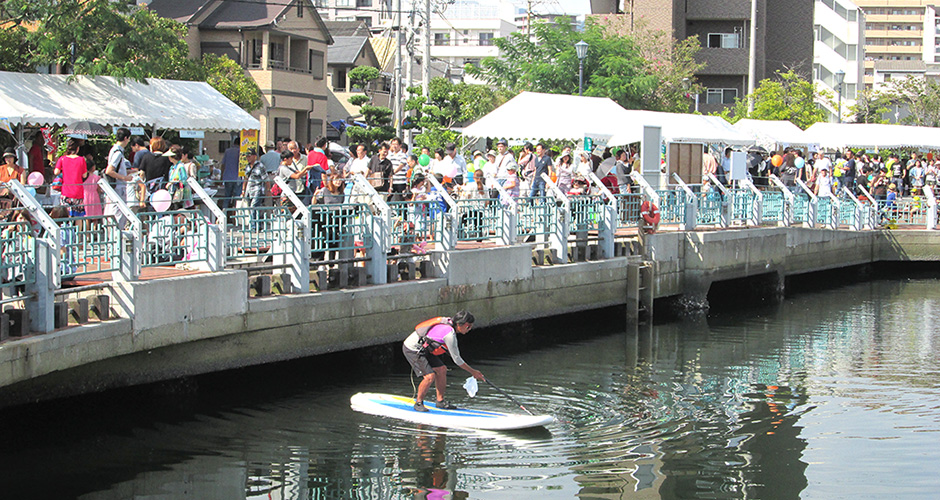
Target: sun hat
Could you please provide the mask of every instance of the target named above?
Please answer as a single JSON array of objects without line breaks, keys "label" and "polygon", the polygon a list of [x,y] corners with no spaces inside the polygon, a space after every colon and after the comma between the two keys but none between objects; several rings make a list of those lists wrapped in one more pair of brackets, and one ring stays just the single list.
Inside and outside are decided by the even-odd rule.
[{"label": "sun hat", "polygon": [[3,153],[3,157],[11,156],[16,157],[15,150],[11,147],[6,147]]}]

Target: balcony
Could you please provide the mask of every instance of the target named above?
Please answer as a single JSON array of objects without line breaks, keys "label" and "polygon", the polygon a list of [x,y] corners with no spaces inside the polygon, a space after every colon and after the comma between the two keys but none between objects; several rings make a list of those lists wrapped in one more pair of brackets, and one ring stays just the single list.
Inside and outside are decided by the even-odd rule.
[{"label": "balcony", "polygon": [[703,48],[695,56],[697,62],[706,64],[705,68],[699,72],[700,74],[715,75],[746,75],[748,71],[748,49],[744,48]]},{"label": "balcony", "polygon": [[910,39],[921,39],[924,33],[923,30],[865,30],[865,37],[870,39],[873,38]]}]

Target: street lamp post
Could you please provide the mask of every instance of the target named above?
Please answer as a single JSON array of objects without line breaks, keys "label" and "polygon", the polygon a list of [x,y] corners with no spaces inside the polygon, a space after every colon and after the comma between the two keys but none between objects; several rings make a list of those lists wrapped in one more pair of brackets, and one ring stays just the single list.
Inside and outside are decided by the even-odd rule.
[{"label": "street lamp post", "polygon": [[575,44],[576,54],[579,60],[579,96],[583,95],[583,64],[586,57],[589,44],[582,40]]},{"label": "street lamp post", "polygon": [[839,69],[835,74],[837,80],[838,98],[838,123],[842,123],[841,108],[841,101],[843,88],[843,84],[845,75],[845,70]]}]

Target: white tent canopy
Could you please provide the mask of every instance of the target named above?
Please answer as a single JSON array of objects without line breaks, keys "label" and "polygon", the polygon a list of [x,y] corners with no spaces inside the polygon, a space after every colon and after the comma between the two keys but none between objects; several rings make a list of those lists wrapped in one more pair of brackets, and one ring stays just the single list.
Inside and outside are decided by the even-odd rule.
[{"label": "white tent canopy", "polygon": [[0,72],[0,119],[6,118],[12,126],[33,125],[66,125],[83,119],[111,126],[146,126],[182,130],[229,131],[260,128],[260,122],[205,82],[148,79],[147,84],[128,79],[122,83],[113,77],[87,77],[71,75],[55,75]]},{"label": "white tent canopy", "polygon": [[846,147],[915,148],[940,149],[940,129],[931,127],[908,126],[885,124],[843,124],[819,122],[808,128],[805,133],[821,146],[836,149]]},{"label": "white tent canopy", "polygon": [[586,136],[605,137],[608,145],[623,145],[642,141],[644,125],[660,126],[663,140],[667,142],[721,143],[744,145],[754,143],[751,137],[738,131],[720,117],[635,110],[626,110],[609,98],[587,97],[529,92],[523,92],[487,115],[465,128],[463,132],[466,136],[517,139],[579,140]]},{"label": "white tent canopy", "polygon": [[756,144],[771,150],[788,146],[806,146],[818,143],[792,122],[785,120],[766,120],[742,119],[732,126],[738,130],[753,137]]}]

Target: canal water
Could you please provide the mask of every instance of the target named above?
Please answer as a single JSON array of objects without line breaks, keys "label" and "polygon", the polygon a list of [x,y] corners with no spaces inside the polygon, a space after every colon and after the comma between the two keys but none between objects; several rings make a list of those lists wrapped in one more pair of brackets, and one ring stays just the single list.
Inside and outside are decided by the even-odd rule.
[{"label": "canal water", "polygon": [[[412,382],[396,345],[332,356],[59,402],[2,414],[4,429],[0,445],[0,480],[4,498],[161,499],[323,499],[474,498],[478,499],[763,498],[936,498],[940,489],[940,328],[940,280],[905,278],[832,286],[817,292],[801,292],[761,305],[737,306],[732,298],[710,312],[627,328],[619,310],[606,310],[473,332],[461,340],[462,354],[497,385],[531,408],[555,415],[556,423],[535,432],[493,433],[427,427],[356,413],[349,409],[348,396],[363,391],[411,394]],[[471,400],[461,388],[465,372],[452,370],[448,396],[460,405],[514,411],[515,404],[486,386]]]}]

